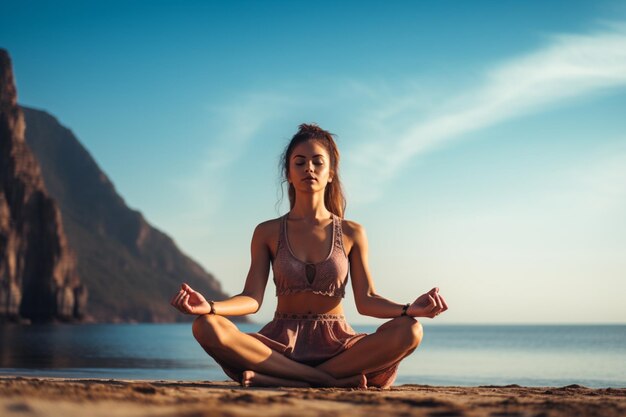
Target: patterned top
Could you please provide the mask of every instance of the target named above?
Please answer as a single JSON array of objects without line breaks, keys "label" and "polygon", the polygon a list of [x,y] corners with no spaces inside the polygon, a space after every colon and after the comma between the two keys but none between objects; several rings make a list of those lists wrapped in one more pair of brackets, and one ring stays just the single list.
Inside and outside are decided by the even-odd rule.
[{"label": "patterned top", "polygon": [[333,243],[329,254],[325,260],[317,263],[307,263],[297,258],[293,253],[288,240],[287,229],[287,214],[282,218],[277,251],[276,255],[272,262],[272,267],[277,296],[293,294],[303,292],[309,292],[334,297],[344,297],[348,277],[349,263],[343,244],[341,221],[336,215],[332,214],[333,227]]}]

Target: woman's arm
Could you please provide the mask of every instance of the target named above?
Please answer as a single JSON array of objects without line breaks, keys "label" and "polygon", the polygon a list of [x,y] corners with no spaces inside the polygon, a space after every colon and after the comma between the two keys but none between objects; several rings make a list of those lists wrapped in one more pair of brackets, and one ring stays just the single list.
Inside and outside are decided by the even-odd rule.
[{"label": "woman's arm", "polygon": [[199,293],[184,283],[180,291],[171,299],[171,304],[180,311],[186,314],[215,314],[231,316],[238,316],[256,313],[262,304],[263,298],[269,275],[270,261],[270,253],[268,243],[268,237],[271,232],[268,221],[257,226],[253,234],[251,246],[251,263],[243,291],[239,294],[222,301],[214,302],[212,308],[208,301]]},{"label": "woman's arm", "polygon": [[[391,318],[401,316],[406,304],[400,304],[389,300],[379,295],[375,291],[368,264],[368,243],[365,229],[357,223],[345,220],[346,228],[345,233],[351,238],[353,243],[349,252],[350,271],[357,310],[360,314],[380,318]],[[438,293],[438,287],[417,298],[404,313],[414,317],[433,317],[448,309],[445,301]]]}]

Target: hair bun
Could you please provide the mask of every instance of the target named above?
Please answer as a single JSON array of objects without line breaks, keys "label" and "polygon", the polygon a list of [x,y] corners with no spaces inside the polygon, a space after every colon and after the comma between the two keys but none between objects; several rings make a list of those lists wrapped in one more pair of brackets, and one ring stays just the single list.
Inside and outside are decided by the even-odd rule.
[{"label": "hair bun", "polygon": [[297,134],[301,134],[305,133],[322,136],[327,135],[333,135],[318,126],[318,125],[314,123],[308,124],[304,123],[299,125],[299,129],[297,133]]}]

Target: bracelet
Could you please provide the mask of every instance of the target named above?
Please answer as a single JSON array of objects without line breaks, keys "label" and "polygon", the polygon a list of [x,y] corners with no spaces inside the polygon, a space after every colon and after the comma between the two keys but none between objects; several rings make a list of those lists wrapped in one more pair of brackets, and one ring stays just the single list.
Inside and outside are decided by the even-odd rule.
[{"label": "bracelet", "polygon": [[410,305],[410,303],[408,303],[403,306],[401,316],[405,316],[407,315],[407,311]]},{"label": "bracelet", "polygon": [[211,308],[210,312],[207,314],[213,315],[217,314],[216,313],[214,305],[214,301],[213,300],[209,300],[208,302]]}]

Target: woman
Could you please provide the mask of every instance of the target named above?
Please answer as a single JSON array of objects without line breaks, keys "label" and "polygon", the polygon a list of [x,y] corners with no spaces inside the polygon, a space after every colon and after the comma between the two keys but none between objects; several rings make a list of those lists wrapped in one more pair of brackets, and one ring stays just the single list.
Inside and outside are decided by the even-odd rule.
[{"label": "woman", "polygon": [[[368,267],[368,246],[365,230],[357,223],[343,219],[345,201],[339,177],[339,153],[332,135],[316,125],[302,124],[283,153],[282,166],[285,180],[289,183],[290,211],[284,216],[259,224],[254,231],[251,246],[251,264],[243,292],[224,301],[209,301],[185,283],[170,303],[183,313],[198,315],[192,326],[194,336],[207,353],[215,359],[229,376],[244,386],[339,387],[389,387],[395,379],[399,362],[416,349],[422,338],[422,326],[414,317],[434,317],[448,309],[437,287],[408,304],[399,304],[386,299],[375,292]],[[240,332],[234,324],[224,317],[252,314],[260,310],[271,264],[278,300],[275,318],[258,333],[248,334]],[[362,315],[390,319],[371,334],[356,334],[344,320],[342,302],[349,269],[357,309]]]}]

